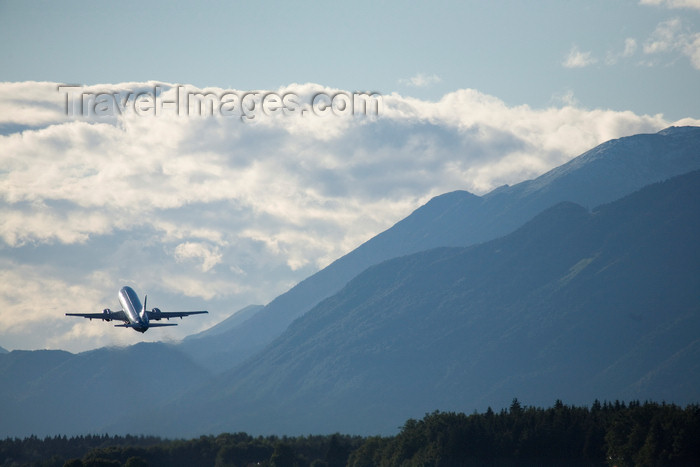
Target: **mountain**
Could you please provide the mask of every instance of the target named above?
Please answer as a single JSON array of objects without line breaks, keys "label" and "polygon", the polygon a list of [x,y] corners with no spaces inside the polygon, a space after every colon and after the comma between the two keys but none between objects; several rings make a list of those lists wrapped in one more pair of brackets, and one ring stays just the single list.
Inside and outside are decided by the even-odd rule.
[{"label": "mountain", "polygon": [[[20,350],[16,350],[0,355],[0,374],[3,376],[0,379],[0,400],[6,401],[17,396],[17,394],[26,389],[26,384],[31,381],[39,379],[53,368],[62,364],[69,360],[73,354],[64,351],[52,350],[24,351]],[[1,404],[0,410],[3,410],[0,420],[7,420],[4,410],[6,409],[5,404]]]},{"label": "mountain", "polygon": [[507,406],[514,396],[528,404],[548,405],[557,399],[585,405],[596,399],[651,399],[687,403],[700,401],[700,211],[700,170],[654,185],[592,211],[571,202],[556,204],[508,236],[468,248],[439,248],[386,261],[359,274],[340,291],[297,319],[280,337],[251,360],[136,425],[171,435],[244,430],[256,433],[295,433],[342,432],[367,434],[393,432],[407,417],[418,417],[435,409],[468,411]]},{"label": "mountain", "polygon": [[220,369],[232,368],[259,351],[285,330],[290,323],[324,299],[339,291],[348,281],[368,267],[388,259],[442,246],[466,246],[493,239],[511,232],[542,211],[562,201],[570,201],[588,208],[612,201],[650,184],[700,168],[700,127],[672,127],[655,134],[643,134],[608,141],[540,177],[511,186],[503,186],[481,197],[464,191],[458,191],[438,196],[386,231],[378,235],[278,297],[244,323],[218,336],[211,355],[201,354],[200,359],[221,362]]},{"label": "mountain", "polygon": [[248,320],[264,307],[263,305],[249,305],[233,313],[227,318],[210,328],[195,334],[185,337],[184,342],[192,342],[204,338],[215,336],[231,330]]},{"label": "mountain", "polygon": [[[210,373],[192,362],[188,356],[165,344],[157,343],[143,343],[123,348],[103,348],[78,354],[61,351],[15,351],[0,355],[0,437],[13,436],[100,433],[109,424],[123,416],[132,416],[151,407],[173,401],[209,377]],[[144,432],[136,427],[132,433]]]},{"label": "mountain", "polygon": [[4,354],[9,352],[4,348],[0,346],[0,354]]},{"label": "mountain", "polygon": [[186,355],[196,363],[211,371],[220,372],[226,370],[229,366],[230,334],[237,328],[242,325],[265,307],[261,305],[249,305],[239,310],[218,324],[202,332],[188,336],[177,346],[178,350]]},{"label": "mountain", "polygon": [[[495,348],[484,340],[489,335],[504,345],[503,353],[516,360],[528,353],[512,350],[514,339],[538,336],[539,328],[529,329],[513,317],[513,329],[504,330],[502,320],[495,319],[492,328],[482,328],[482,349],[455,340],[465,325],[444,310],[467,302],[519,316],[519,310],[534,316],[533,323],[548,322],[535,314],[542,309],[557,317],[557,304],[572,312],[626,309],[628,298],[645,312],[629,311],[628,319],[647,324],[646,308],[675,290],[676,270],[668,273],[668,288],[648,287],[638,276],[610,275],[636,257],[645,258],[645,247],[614,260],[611,252],[593,254],[577,243],[587,239],[560,228],[564,219],[585,230],[607,207],[591,213],[573,204],[558,205],[543,218],[561,212],[549,228],[570,239],[581,258],[565,270],[560,291],[552,282],[521,295],[504,295],[497,286],[535,280],[546,267],[528,267],[551,254],[535,239],[548,239],[546,230],[538,234],[515,261],[522,269],[511,270],[483,251],[484,244],[466,249],[443,248],[380,263],[386,259],[438,246],[467,246],[513,231],[537,213],[567,199],[588,207],[632,191],[640,184],[688,171],[700,164],[700,128],[672,128],[654,135],[641,135],[608,142],[537,179],[497,190],[481,197],[458,191],[435,198],[399,223],[266,305],[241,310],[220,324],[177,345],[141,344],[132,347],[100,349],[75,355],[62,351],[0,352],[0,435],[104,432],[191,435],[226,427],[282,433],[310,426],[345,431],[395,431],[394,419],[400,404],[411,410],[396,423],[436,408],[462,404],[469,411],[481,404],[508,405],[515,394],[529,404],[538,400],[515,384],[539,374],[546,382],[551,368],[550,392],[560,399],[571,384],[560,378],[556,363],[531,357],[531,361],[550,365],[523,375],[513,370],[511,379],[497,379],[497,370],[478,366],[483,353]],[[593,377],[600,388],[607,384],[611,395],[658,394],[659,381],[673,381],[662,398],[679,402],[699,386],[691,377],[700,373],[697,344],[687,345],[652,369],[639,355],[649,348],[648,362],[654,362],[685,341],[678,325],[688,332],[698,329],[690,319],[682,317],[638,339],[636,346]],[[436,348],[446,351],[445,360],[455,362],[452,370],[433,365],[444,386],[428,387],[420,375],[404,381],[405,385],[435,392],[430,404],[420,405],[414,393],[399,393],[387,383],[387,393],[365,378],[405,378],[429,366],[421,356]],[[430,327],[430,318],[401,315],[429,302],[454,331]],[[403,349],[391,326],[402,329],[419,343],[420,327],[435,341]],[[678,243],[666,247],[671,252],[688,245],[687,261],[694,260],[695,238],[675,238],[690,224],[669,233]],[[456,279],[437,269],[423,270],[444,263],[473,272],[467,277]],[[554,321],[561,328],[550,333],[564,336],[561,345],[579,336],[566,334],[568,329],[586,330],[575,323]],[[618,235],[625,250],[646,227],[636,219],[638,229]],[[603,329],[598,336],[624,345],[631,341],[620,328],[613,338]],[[478,266],[456,263],[459,254],[466,258],[481,250]],[[649,305],[628,291],[627,283],[638,284]],[[408,273],[415,291],[393,280]],[[591,267],[605,260],[610,264],[590,279]],[[457,352],[472,352],[471,364],[454,359]],[[655,277],[641,261],[635,274]],[[313,417],[324,407],[328,409],[325,425]],[[518,230],[519,235],[542,223],[542,217]],[[570,396],[586,392],[586,385],[577,384]],[[464,378],[476,371],[484,371],[476,382]],[[456,287],[453,281],[473,285],[467,292]],[[455,286],[436,297],[443,283]],[[698,263],[688,269],[687,277],[693,279]],[[585,301],[600,296],[598,308]],[[605,277],[608,283],[580,282]],[[366,429],[370,420],[379,420],[378,426]],[[452,393],[462,394],[462,402],[450,398]],[[644,370],[646,377],[628,383]],[[681,206],[694,198],[674,200]],[[682,370],[690,380],[676,378]],[[548,347],[562,353],[556,342]],[[303,315],[317,304],[314,314]],[[230,371],[247,358],[248,363]],[[371,314],[358,316],[359,309]],[[337,302],[333,310],[323,308]]]}]

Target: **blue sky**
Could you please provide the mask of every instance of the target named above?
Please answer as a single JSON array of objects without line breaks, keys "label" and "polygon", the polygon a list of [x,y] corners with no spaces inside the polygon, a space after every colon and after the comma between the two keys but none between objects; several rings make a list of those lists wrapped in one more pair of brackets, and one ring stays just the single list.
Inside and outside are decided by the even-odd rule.
[{"label": "blue sky", "polygon": [[[293,83],[313,82],[342,89],[393,92],[434,100],[451,91],[468,87],[498,97],[510,105],[549,106],[571,97],[587,108],[606,108],[650,114],[663,113],[669,120],[698,115],[700,100],[699,61],[693,68],[687,43],[699,30],[700,10],[693,0],[657,1],[646,5],[634,0],[538,1],[338,2],[98,2],[0,2],[0,55],[3,65],[0,79],[7,81],[34,80],[89,84],[155,80],[241,89],[273,89]],[[679,20],[663,51],[644,53],[645,46],[653,42],[660,24]],[[590,63],[576,69],[562,66],[572,49],[588,55]],[[411,85],[411,78],[424,77],[422,86]],[[624,56],[627,41],[632,39],[636,45]]]},{"label": "blue sky", "polygon": [[[612,138],[660,130],[672,124],[700,125],[700,0],[477,2],[252,2],[230,3],[130,2],[0,2],[0,346],[10,349],[60,348],[73,351],[152,340],[175,340],[210,326],[249,304],[263,304],[401,219],[434,196],[460,188],[478,194],[539,175]],[[65,318],[64,312],[93,312],[116,307],[116,291],[129,284],[163,310],[208,308],[211,314],[141,335],[101,323]],[[254,117],[141,112],[150,92],[161,101],[205,90],[218,100],[260,89],[296,99],[299,111],[261,113],[262,103],[255,101]],[[303,113],[316,95],[350,95],[357,91],[376,91],[381,106],[377,115]],[[77,84],[76,92],[92,97],[93,114],[67,114],[61,83]],[[115,94],[125,111],[110,107]],[[145,92],[145,102],[126,99]]]}]

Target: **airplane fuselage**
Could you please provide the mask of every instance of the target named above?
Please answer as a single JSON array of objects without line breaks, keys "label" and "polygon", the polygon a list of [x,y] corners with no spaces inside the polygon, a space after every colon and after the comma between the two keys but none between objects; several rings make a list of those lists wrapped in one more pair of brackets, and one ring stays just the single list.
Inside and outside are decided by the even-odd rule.
[{"label": "airplane fuselage", "polygon": [[133,329],[142,333],[146,331],[149,327],[149,322],[148,313],[145,312],[145,308],[141,303],[135,291],[130,286],[123,286],[118,293],[118,299]]}]

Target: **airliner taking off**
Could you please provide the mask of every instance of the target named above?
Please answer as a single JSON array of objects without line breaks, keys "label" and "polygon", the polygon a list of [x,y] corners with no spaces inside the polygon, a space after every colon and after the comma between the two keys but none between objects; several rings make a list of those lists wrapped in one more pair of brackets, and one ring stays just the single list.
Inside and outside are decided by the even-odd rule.
[{"label": "airliner taking off", "polygon": [[118,298],[123,310],[117,311],[113,311],[109,309],[104,309],[102,313],[66,313],[66,316],[78,316],[93,319],[101,319],[108,322],[113,320],[118,321],[122,321],[126,324],[118,324],[114,327],[120,327],[131,328],[139,332],[143,333],[152,327],[176,326],[176,323],[153,323],[151,320],[159,321],[164,318],[168,320],[171,318],[184,317],[190,315],[208,313],[208,311],[163,312],[159,308],[154,308],[150,311],[146,309],[147,297],[145,295],[143,307],[134,290],[128,286],[123,286],[119,292]]}]

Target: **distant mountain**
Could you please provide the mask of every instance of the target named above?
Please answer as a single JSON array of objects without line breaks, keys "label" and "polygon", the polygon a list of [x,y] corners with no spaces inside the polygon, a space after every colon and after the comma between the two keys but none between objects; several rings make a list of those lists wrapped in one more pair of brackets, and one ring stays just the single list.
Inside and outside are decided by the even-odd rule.
[{"label": "distant mountain", "polygon": [[238,368],[162,410],[134,423],[147,431],[175,435],[244,430],[255,433],[296,433],[343,432],[368,434],[393,432],[407,417],[418,417],[435,409],[468,411],[507,406],[514,396],[528,404],[551,405],[557,398],[582,405],[596,399],[653,399],[681,403],[700,402],[700,222],[700,170],[651,186],[592,212],[569,201],[550,208],[508,236],[468,248],[440,248],[390,260],[370,268],[293,323],[273,344]]},{"label": "distant mountain", "polygon": [[[70,359],[74,355],[68,352],[55,350],[47,350],[29,351],[16,350],[0,355],[0,398],[1,402],[11,400],[27,388],[28,383],[41,378],[48,372]],[[6,409],[5,404],[0,404],[0,410],[3,415]],[[0,420],[8,420],[5,416],[0,416]]]},{"label": "distant mountain", "polygon": [[700,127],[672,127],[655,134],[643,134],[609,141],[533,180],[499,188],[481,197],[461,190],[436,197],[406,218],[278,297],[244,323],[218,335],[212,345],[212,354],[208,356],[204,345],[197,358],[221,363],[220,369],[232,368],[260,350],[283,332],[290,323],[324,299],[339,291],[348,281],[368,267],[388,259],[442,246],[466,246],[493,239],[511,232],[543,210],[563,201],[570,201],[588,208],[612,201],[650,184],[700,168]]},{"label": "distant mountain", "polygon": [[5,349],[6,348],[1,347],[0,348],[0,354],[4,354],[9,352]]},{"label": "distant mountain", "polygon": [[221,334],[230,330],[240,325],[249,319],[264,307],[263,305],[249,305],[233,313],[226,319],[208,329],[198,333],[187,336],[184,341],[189,342]]},{"label": "distant mountain", "polygon": [[[0,437],[11,436],[100,433],[115,420],[172,401],[209,378],[210,373],[192,362],[186,355],[167,345],[158,343],[142,343],[124,348],[105,348],[77,354],[60,351],[14,351],[0,356]],[[135,427],[135,434],[144,432]]]},{"label": "distant mountain", "polygon": [[196,363],[212,371],[220,372],[229,368],[230,334],[237,328],[253,317],[257,313],[265,307],[261,305],[250,305],[234,313],[229,317],[216,325],[200,333],[188,336],[177,346],[178,350],[186,354]]}]

